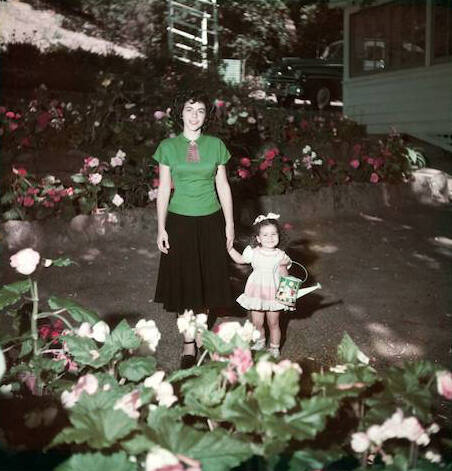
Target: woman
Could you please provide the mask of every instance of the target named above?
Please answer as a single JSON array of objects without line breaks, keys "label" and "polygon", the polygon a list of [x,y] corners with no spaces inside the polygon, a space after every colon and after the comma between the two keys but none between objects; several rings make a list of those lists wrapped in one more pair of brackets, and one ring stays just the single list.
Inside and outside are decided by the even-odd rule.
[{"label": "woman", "polygon": [[[157,244],[161,254],[159,272],[154,300],[163,304],[166,310],[182,314],[186,308],[205,313],[210,308],[228,305],[231,299],[228,272],[228,251],[232,248],[234,237],[232,198],[225,167],[230,155],[221,139],[201,133],[212,110],[209,99],[200,92],[188,92],[175,103],[172,113],[175,120],[182,120],[183,132],[174,138],[165,139],[158,147],[153,158],[159,162],[159,186],[157,200],[158,230]],[[195,339],[185,335],[181,368],[187,368],[195,365],[196,355]],[[171,183],[175,191],[171,197]]]}]

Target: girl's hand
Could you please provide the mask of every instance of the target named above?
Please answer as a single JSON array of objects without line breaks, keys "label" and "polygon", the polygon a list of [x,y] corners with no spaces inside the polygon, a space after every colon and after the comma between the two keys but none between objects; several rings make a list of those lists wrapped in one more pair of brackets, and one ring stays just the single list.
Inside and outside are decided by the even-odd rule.
[{"label": "girl's hand", "polygon": [[166,254],[167,254],[170,247],[169,245],[168,236],[166,230],[163,230],[158,232],[157,240],[157,244],[160,251]]},{"label": "girl's hand", "polygon": [[235,236],[234,232],[234,228],[235,227],[226,225],[225,233],[226,237],[226,247],[228,252],[230,252],[233,247],[233,244]]}]

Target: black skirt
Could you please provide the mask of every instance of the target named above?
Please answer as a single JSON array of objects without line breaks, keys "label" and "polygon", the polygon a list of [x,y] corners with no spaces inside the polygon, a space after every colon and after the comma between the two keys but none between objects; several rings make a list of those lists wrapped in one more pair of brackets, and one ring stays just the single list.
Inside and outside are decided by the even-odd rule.
[{"label": "black skirt", "polygon": [[166,311],[182,313],[185,309],[201,310],[207,308],[217,308],[232,305],[232,300],[229,277],[229,262],[226,245],[224,217],[221,210],[207,216],[186,216],[168,212],[166,224],[170,248],[168,254],[161,253],[156,290],[154,298],[155,302],[162,303]]}]

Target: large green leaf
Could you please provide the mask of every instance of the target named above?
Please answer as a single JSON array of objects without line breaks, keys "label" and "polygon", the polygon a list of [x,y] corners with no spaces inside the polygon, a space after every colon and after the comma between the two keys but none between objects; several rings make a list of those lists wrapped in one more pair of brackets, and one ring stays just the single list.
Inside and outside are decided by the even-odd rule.
[{"label": "large green leaf", "polygon": [[110,343],[118,350],[123,349],[135,349],[139,347],[141,343],[140,339],[130,327],[124,318],[116,327],[107,339],[105,344]]},{"label": "large green leaf", "polygon": [[154,373],[156,368],[156,361],[154,357],[148,356],[150,357],[139,357],[131,358],[120,363],[118,369],[119,373],[122,377],[127,379],[131,381],[137,382],[146,377]]},{"label": "large green leaf", "polygon": [[129,460],[125,452],[119,452],[111,455],[104,455],[100,453],[76,454],[72,456],[69,460],[59,465],[54,471],[78,471],[82,470],[91,471],[134,471],[137,469],[137,465]]},{"label": "large green leaf", "polygon": [[122,448],[127,452],[132,455],[137,455],[149,451],[152,447],[156,445],[154,442],[143,433],[141,433],[128,440],[122,441],[121,444]]},{"label": "large green leaf", "polygon": [[303,450],[299,450],[294,453],[290,462],[289,471],[311,471],[314,469],[324,469],[328,465],[337,461],[343,456],[343,452],[337,448],[333,448],[326,450],[303,448]]},{"label": "large green leaf", "polygon": [[254,398],[246,395],[246,386],[242,385],[232,391],[228,392],[220,409],[222,420],[233,423],[238,431],[243,432],[258,432],[262,430],[261,416],[258,404]]},{"label": "large green leaf", "polygon": [[52,445],[75,442],[80,443],[86,442],[91,448],[98,449],[107,448],[114,445],[118,441],[126,436],[137,428],[136,421],[127,416],[122,410],[101,410],[86,412],[87,411],[73,410],[69,417],[73,430],[72,432],[65,429],[53,440]]},{"label": "large green leaf", "polygon": [[2,309],[9,305],[13,304],[20,300],[22,294],[30,290],[31,286],[31,283],[29,279],[5,285],[0,289],[0,309]]},{"label": "large green leaf", "polygon": [[359,362],[358,356],[362,353],[358,347],[347,333],[345,333],[337,351],[338,358],[340,363],[355,363]]},{"label": "large green leaf", "polygon": [[85,183],[87,180],[85,176],[81,174],[75,174],[71,176],[72,181],[74,181],[76,183]]},{"label": "large green leaf", "polygon": [[111,179],[107,178],[103,178],[101,182],[101,184],[103,187],[114,188],[115,186],[114,182]]},{"label": "large green leaf", "polygon": [[330,398],[314,396],[308,399],[300,401],[301,411],[291,415],[287,415],[283,418],[288,426],[292,427],[294,437],[300,440],[311,439],[315,437],[319,432],[323,430],[326,424],[326,420],[328,416],[332,416],[336,413],[338,406],[338,402]]},{"label": "large green leaf", "polygon": [[189,379],[183,383],[181,389],[184,394],[186,405],[194,406],[198,403],[208,408],[216,406],[220,404],[224,397],[225,393],[224,389],[221,387],[222,379],[221,375],[214,369],[208,370],[201,376]]},{"label": "large green leaf", "polygon": [[33,340],[31,339],[26,339],[28,340],[24,340],[21,345],[21,349],[19,354],[19,358],[22,358],[27,355],[33,351]]},{"label": "large green leaf", "polygon": [[100,319],[96,312],[84,308],[77,303],[71,300],[53,296],[48,299],[48,304],[51,309],[57,310],[62,309],[66,309],[70,313],[74,320],[81,322],[87,322],[92,325],[96,324]]},{"label": "large green leaf", "polygon": [[225,471],[237,466],[254,454],[250,445],[243,441],[233,438],[224,429],[216,429],[209,433],[198,431],[179,422],[166,421],[161,423],[159,427],[150,431],[151,439],[155,441],[161,446],[176,454],[181,454],[195,459],[201,462],[203,471]]},{"label": "large green leaf", "polygon": [[[98,350],[96,342],[90,338],[86,337],[80,337],[72,335],[68,335],[64,338],[69,352],[74,358],[77,363],[85,365],[89,365],[94,367],[98,367],[102,366],[110,361],[113,356],[110,351],[108,356],[105,352],[102,356],[101,354],[101,349]],[[93,353],[97,351],[97,354]]]},{"label": "large green leaf", "polygon": [[289,410],[296,404],[296,396],[299,391],[299,374],[294,369],[290,368],[285,371],[276,375],[271,382],[260,382],[256,388],[254,396],[256,397],[260,408],[264,414],[271,414],[277,412]]}]

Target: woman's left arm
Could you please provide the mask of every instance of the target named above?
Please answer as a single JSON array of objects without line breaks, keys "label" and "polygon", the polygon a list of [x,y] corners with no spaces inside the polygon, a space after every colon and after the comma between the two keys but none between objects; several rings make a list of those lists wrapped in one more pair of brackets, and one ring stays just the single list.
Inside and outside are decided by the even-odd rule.
[{"label": "woman's left arm", "polygon": [[218,165],[215,181],[217,191],[225,219],[226,229],[225,227],[227,251],[232,250],[235,235],[234,232],[233,207],[232,200],[232,196],[227,176],[225,165]]}]

